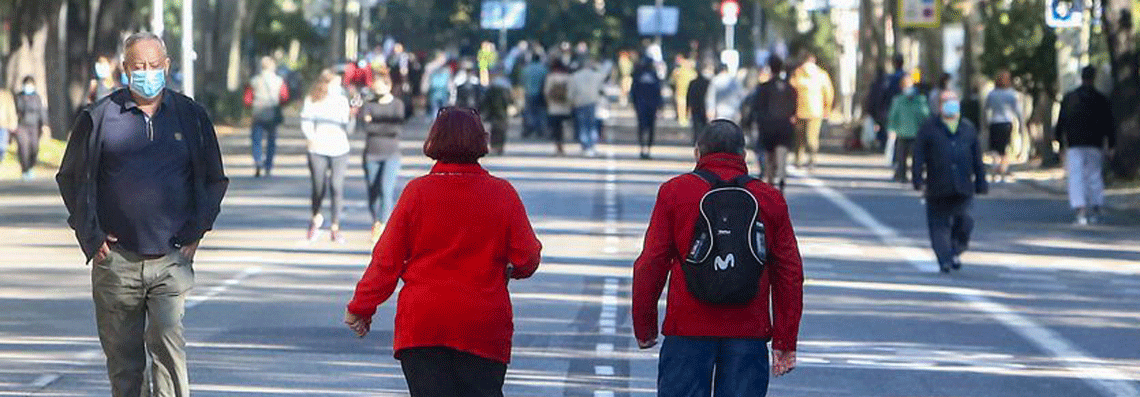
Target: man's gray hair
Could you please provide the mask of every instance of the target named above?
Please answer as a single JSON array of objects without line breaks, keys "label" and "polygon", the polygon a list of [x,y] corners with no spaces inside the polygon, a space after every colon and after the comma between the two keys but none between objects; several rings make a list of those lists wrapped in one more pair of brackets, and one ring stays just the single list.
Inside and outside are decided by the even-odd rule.
[{"label": "man's gray hair", "polygon": [[715,153],[725,153],[743,155],[745,150],[745,141],[743,130],[735,122],[725,119],[718,119],[710,122],[697,140],[697,148],[702,156]]},{"label": "man's gray hair", "polygon": [[154,33],[146,31],[141,31],[132,34],[126,37],[123,43],[122,50],[122,57],[124,61],[127,53],[130,48],[139,42],[151,40],[158,42],[164,53],[167,53],[167,49],[165,43],[162,38]]}]

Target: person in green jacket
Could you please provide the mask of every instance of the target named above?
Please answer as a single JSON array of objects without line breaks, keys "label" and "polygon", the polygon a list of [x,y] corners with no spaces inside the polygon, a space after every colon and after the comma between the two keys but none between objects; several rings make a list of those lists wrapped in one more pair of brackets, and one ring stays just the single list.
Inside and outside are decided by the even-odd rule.
[{"label": "person in green jacket", "polygon": [[893,180],[904,183],[908,183],[908,159],[912,156],[914,142],[917,132],[928,120],[931,114],[926,98],[917,93],[912,76],[904,75],[900,82],[902,93],[894,98],[890,107],[887,126],[888,132],[896,137],[895,150],[895,174]]}]

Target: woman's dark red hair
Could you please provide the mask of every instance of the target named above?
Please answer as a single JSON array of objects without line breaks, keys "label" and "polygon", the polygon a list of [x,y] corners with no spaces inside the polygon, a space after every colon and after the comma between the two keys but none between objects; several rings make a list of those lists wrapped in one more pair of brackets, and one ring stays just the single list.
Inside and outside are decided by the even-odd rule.
[{"label": "woman's dark red hair", "polygon": [[440,110],[432,126],[423,148],[424,154],[430,158],[446,163],[473,163],[488,153],[488,138],[479,115],[475,110],[467,108],[447,107]]}]

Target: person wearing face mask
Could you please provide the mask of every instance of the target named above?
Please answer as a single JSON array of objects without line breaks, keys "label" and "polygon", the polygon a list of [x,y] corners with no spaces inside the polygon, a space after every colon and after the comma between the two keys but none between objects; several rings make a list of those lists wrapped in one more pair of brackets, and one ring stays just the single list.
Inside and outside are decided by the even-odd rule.
[{"label": "person wearing face mask", "polygon": [[95,76],[90,81],[87,98],[89,103],[94,103],[122,86],[116,81],[111,60],[105,56],[100,56],[97,60],[94,66],[94,72]]},{"label": "person wearing face mask", "polygon": [[379,238],[396,202],[395,189],[401,164],[399,141],[404,120],[405,103],[393,94],[392,83],[387,74],[381,73],[375,78],[372,88],[375,95],[364,103],[357,115],[357,123],[366,135],[363,163],[368,196],[368,206],[372,216],[372,240],[374,244]]},{"label": "person wearing face mask", "polygon": [[987,194],[988,186],[976,128],[970,121],[961,117],[961,106],[957,94],[951,90],[944,90],[940,100],[940,117],[930,118],[918,132],[914,145],[913,186],[925,194],[929,234],[942,274],[962,268],[961,255],[968,247],[973,224],[969,212],[974,194]]},{"label": "person wearing face mask", "polygon": [[908,182],[907,172],[908,168],[908,161],[911,155],[915,138],[919,128],[930,118],[930,111],[925,97],[918,93],[911,76],[907,75],[901,79],[902,93],[892,101],[887,123],[888,133],[894,135],[896,139],[895,146],[895,168],[894,181],[904,183]]},{"label": "person wearing face mask", "polygon": [[33,169],[38,160],[39,145],[42,135],[49,133],[47,108],[37,91],[35,81],[31,76],[26,76],[22,81],[22,89],[15,97],[15,105],[19,121],[14,134],[18,147],[18,157],[20,162],[23,180],[31,180],[34,176]]},{"label": "person wearing face mask", "polygon": [[339,223],[343,208],[343,191],[350,147],[347,135],[349,131],[348,125],[351,117],[351,107],[342,85],[343,79],[331,71],[325,70],[304,101],[300,116],[301,120],[301,129],[308,143],[308,162],[312,179],[312,218],[307,237],[311,241],[317,239],[320,229],[324,222],[321,209],[326,193],[330,195],[331,213],[330,238],[335,242],[343,244],[344,240],[340,232]]},{"label": "person wearing face mask", "polygon": [[[201,238],[212,229],[228,184],[215,131],[205,109],[188,97],[165,88],[170,62],[162,39],[150,32],[131,34],[124,42],[123,68],[130,76],[129,89],[118,89],[80,112],[70,136],[56,180],[81,248],[91,264],[93,296],[99,338],[105,354],[112,396],[189,396],[189,384],[182,322],[188,291],[194,287],[193,260]],[[149,380],[144,378],[148,361],[152,363]]]},{"label": "person wearing face mask", "polygon": [[14,98],[11,91],[4,89],[0,89],[0,161],[1,163],[6,155],[9,144],[9,134],[17,128],[19,119],[16,111]]}]

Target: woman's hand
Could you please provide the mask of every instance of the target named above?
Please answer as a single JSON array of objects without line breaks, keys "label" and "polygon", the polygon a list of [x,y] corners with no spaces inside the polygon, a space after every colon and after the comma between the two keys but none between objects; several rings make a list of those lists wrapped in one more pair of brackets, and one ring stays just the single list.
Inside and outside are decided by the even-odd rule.
[{"label": "woman's hand", "polygon": [[358,337],[362,338],[369,333],[370,329],[371,318],[362,318],[346,310],[344,322]]}]

